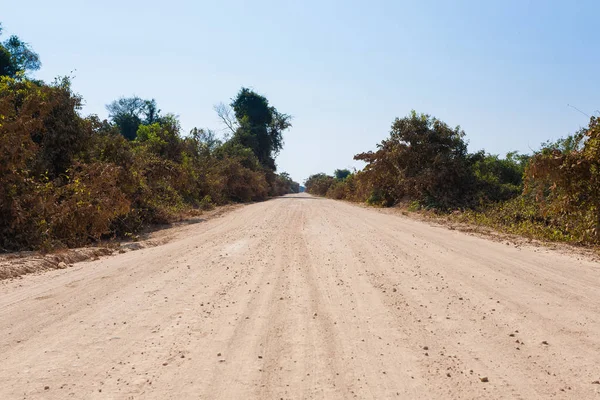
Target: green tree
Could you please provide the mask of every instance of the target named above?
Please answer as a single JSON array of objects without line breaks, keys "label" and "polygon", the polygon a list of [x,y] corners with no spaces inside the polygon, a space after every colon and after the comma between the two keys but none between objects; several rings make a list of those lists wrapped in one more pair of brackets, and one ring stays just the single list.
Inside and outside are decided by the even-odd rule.
[{"label": "green tree", "polygon": [[181,162],[182,158],[183,143],[180,134],[180,123],[174,115],[168,114],[158,122],[140,125],[136,135],[136,142],[145,143],[152,152],[168,160]]},{"label": "green tree", "polygon": [[336,179],[342,181],[346,179],[350,174],[351,176],[351,171],[347,169],[337,169],[334,171],[334,175]]},{"label": "green tree", "polygon": [[467,144],[464,140],[465,133],[459,127],[451,128],[443,122],[426,114],[417,114],[414,110],[408,117],[397,119],[393,123],[389,138],[382,141],[376,152],[356,154],[355,159],[365,161],[367,165],[364,170],[369,174],[379,196],[383,198],[382,205],[390,205],[405,197],[421,202],[424,206],[442,209],[468,206],[473,202],[475,185],[475,179],[471,169],[472,162],[467,151]]},{"label": "green tree", "polygon": [[13,77],[14,75],[10,52],[2,45],[0,43],[0,76],[4,76]]},{"label": "green tree", "polygon": [[[23,74],[29,71],[34,71],[40,69],[41,63],[38,54],[33,51],[31,47],[20,39],[17,35],[12,35],[7,40],[0,44],[0,76],[6,76],[14,78],[19,74]],[[2,33],[2,27],[0,23],[0,36]]]},{"label": "green tree", "polygon": [[118,126],[123,136],[129,140],[135,140],[140,125],[150,125],[159,122],[161,118],[160,112],[154,99],[145,100],[133,95],[133,97],[122,97],[105,106],[109,113],[109,119]]},{"label": "green tree", "polygon": [[247,88],[242,88],[231,104],[238,123],[238,126],[234,133],[233,140],[252,150],[262,165],[272,171],[276,170],[275,159],[279,152],[283,146],[283,132],[291,126],[291,117],[285,114],[279,113],[276,108],[270,106],[268,100],[264,97]]},{"label": "green tree", "polygon": [[478,197],[480,205],[490,202],[504,201],[518,196],[523,191],[523,174],[531,156],[519,154],[516,152],[509,152],[505,158],[500,158],[498,155],[486,154],[482,151],[469,156],[474,162],[472,168],[477,180],[478,190]]}]

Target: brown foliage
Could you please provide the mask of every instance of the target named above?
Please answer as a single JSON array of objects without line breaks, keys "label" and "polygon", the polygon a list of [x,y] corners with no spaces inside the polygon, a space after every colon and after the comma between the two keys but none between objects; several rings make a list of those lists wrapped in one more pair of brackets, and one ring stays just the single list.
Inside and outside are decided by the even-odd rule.
[{"label": "brown foliage", "polygon": [[572,240],[596,243],[600,241],[600,120],[596,117],[592,117],[587,128],[564,140],[548,145],[533,157],[526,171],[526,183],[525,192],[535,197],[541,215],[546,218]]},{"label": "brown foliage", "polygon": [[265,199],[268,195],[279,195],[291,190],[287,180],[262,166],[251,150],[232,143],[216,146],[202,143],[199,136],[182,137],[177,119],[169,115],[150,125],[141,125],[135,142],[126,140],[115,126],[93,116],[84,118],[79,115],[81,99],[71,91],[69,81],[64,79],[50,85],[23,79],[0,78],[0,225],[0,251],[83,245],[110,236],[128,236],[150,223],[167,223],[177,218],[186,208],[195,207],[206,209],[232,201],[246,202]]}]

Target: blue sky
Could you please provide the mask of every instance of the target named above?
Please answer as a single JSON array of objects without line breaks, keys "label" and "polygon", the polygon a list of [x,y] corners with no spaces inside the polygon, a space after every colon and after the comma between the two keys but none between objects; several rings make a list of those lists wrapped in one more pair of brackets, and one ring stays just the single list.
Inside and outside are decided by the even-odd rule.
[{"label": "blue sky", "polygon": [[460,125],[466,131],[470,149],[502,154],[514,149],[527,153],[546,140],[562,137],[587,124],[588,118],[566,105],[571,104],[591,115],[600,108],[599,1],[288,1],[113,1],[29,0],[26,6],[14,1],[3,5],[1,18],[6,34],[16,33],[40,54],[43,65],[36,77],[48,80],[74,72],[74,87],[86,100],[85,113],[94,113],[106,118],[105,104],[121,96],[136,95],[157,100],[162,111],[177,113],[186,132],[193,127],[221,128],[212,105],[232,98],[242,85],[263,93],[278,110],[293,115],[294,128],[285,134],[286,145],[277,161],[279,169],[301,182],[310,174],[361,165],[352,160],[353,154],[373,149],[386,136],[395,117],[405,116],[413,109],[434,115],[452,125]]}]

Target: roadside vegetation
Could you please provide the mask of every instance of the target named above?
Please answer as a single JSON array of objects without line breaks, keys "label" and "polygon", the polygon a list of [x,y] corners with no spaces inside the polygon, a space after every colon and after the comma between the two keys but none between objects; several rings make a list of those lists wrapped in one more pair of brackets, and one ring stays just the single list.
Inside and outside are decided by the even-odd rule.
[{"label": "roadside vegetation", "polygon": [[160,110],[155,100],[135,97],[121,98],[107,105],[109,119],[81,115],[83,98],[73,92],[69,78],[60,78],[48,83],[30,78],[28,74],[41,66],[39,57],[28,44],[13,36],[0,43],[0,251],[70,247],[83,245],[105,238],[131,236],[149,224],[171,222],[190,212],[232,202],[251,202],[298,191],[300,186],[285,173],[277,173],[275,159],[283,146],[283,134],[291,125],[291,117],[271,106],[266,98],[247,88],[242,88],[230,104],[217,106],[217,111],[230,131],[226,138],[219,138],[213,131],[195,128],[184,134],[176,116]]},{"label": "roadside vegetation", "polygon": [[408,117],[394,120],[389,137],[377,145],[377,150],[355,155],[354,159],[367,163],[361,171],[336,170],[332,176],[322,173],[310,176],[305,183],[307,192],[321,196],[364,203],[380,207],[403,206],[412,211],[427,210],[459,222],[472,223],[492,227],[501,231],[539,239],[596,245],[600,243],[600,120],[596,117],[591,118],[588,127],[555,142],[547,142],[531,155],[512,152],[503,157],[481,151],[469,154],[464,132],[458,127],[452,128],[443,122],[426,114],[419,114],[413,111]]}]

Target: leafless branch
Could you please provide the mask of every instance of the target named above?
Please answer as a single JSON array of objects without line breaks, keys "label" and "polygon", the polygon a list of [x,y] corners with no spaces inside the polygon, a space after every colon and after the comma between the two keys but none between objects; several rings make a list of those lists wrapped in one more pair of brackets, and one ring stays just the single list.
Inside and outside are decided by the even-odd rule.
[{"label": "leafless branch", "polygon": [[567,106],[574,109],[584,115],[588,117],[589,119],[590,117],[591,116],[586,113],[582,111],[576,107],[569,104],[567,104]]},{"label": "leafless branch", "polygon": [[222,121],[225,126],[231,133],[231,134],[235,134],[238,127],[238,123],[235,117],[231,108],[224,103],[220,103],[216,105],[215,104],[214,109],[217,114]]}]

